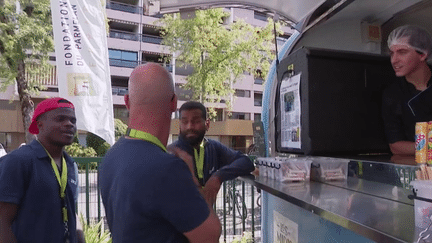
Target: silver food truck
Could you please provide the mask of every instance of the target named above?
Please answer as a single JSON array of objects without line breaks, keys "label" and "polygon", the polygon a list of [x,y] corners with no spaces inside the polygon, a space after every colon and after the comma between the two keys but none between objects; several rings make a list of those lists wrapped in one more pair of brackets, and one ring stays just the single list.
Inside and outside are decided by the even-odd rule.
[{"label": "silver food truck", "polygon": [[[146,2],[147,6],[163,13],[215,7],[245,7],[263,10],[270,17],[287,21],[295,29],[292,35],[278,51],[278,55],[266,80],[263,98],[262,123],[253,124],[257,131],[255,140],[262,152],[256,162],[260,175],[242,179],[262,190],[262,242],[432,242],[431,216],[432,206],[427,195],[432,185],[419,189],[410,185],[416,178],[417,166],[413,156],[398,156],[391,153],[385,136],[381,105],[384,88],[396,79],[391,65],[387,37],[392,30],[401,25],[418,25],[432,33],[432,0],[253,0],[237,1],[185,0],[179,1],[162,0]],[[424,107],[432,107],[432,101],[429,96],[430,103],[423,102]]]}]

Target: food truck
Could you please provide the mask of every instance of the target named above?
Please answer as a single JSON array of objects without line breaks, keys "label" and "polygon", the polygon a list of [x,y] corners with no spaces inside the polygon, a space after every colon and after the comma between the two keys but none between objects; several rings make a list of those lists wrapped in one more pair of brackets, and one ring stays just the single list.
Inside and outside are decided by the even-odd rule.
[{"label": "food truck", "polygon": [[263,100],[262,121],[263,134],[256,133],[264,152],[256,161],[260,172],[259,176],[243,179],[262,190],[262,242],[432,242],[431,218],[432,206],[427,198],[431,196],[432,185],[418,188],[409,184],[416,179],[417,166],[413,156],[392,156],[384,132],[381,104],[383,90],[395,77],[390,61],[387,37],[394,28],[407,24],[420,26],[432,33],[432,0],[305,0],[185,1],[160,0],[147,3],[151,7],[157,5],[161,12],[188,11],[195,9],[227,6],[255,8],[263,11],[275,19],[287,20],[296,30],[279,51],[266,80]]}]

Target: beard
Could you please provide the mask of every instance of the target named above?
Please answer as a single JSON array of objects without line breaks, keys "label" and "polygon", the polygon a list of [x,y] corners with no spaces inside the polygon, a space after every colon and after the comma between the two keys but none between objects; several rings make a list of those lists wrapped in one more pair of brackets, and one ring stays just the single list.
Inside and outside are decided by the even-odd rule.
[{"label": "beard", "polygon": [[[205,135],[205,130],[201,131],[180,131],[180,132],[179,136],[193,147],[200,145]],[[196,136],[190,137],[186,136],[189,134],[193,134]]]}]

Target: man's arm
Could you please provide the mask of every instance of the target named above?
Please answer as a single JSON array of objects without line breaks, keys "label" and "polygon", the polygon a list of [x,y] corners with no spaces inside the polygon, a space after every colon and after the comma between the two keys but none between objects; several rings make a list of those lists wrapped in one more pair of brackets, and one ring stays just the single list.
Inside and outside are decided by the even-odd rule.
[{"label": "man's arm", "polygon": [[214,175],[212,175],[206,183],[202,191],[202,193],[207,202],[211,204],[212,206],[216,201],[217,195],[222,183],[218,176]]},{"label": "man's arm", "polygon": [[249,157],[238,151],[229,148],[218,142],[214,142],[211,147],[216,150],[211,152],[212,156],[216,156],[216,158],[209,158],[212,159],[217,159],[216,164],[217,162],[217,168],[220,168],[216,172],[211,175],[213,176],[217,176],[221,182],[234,179],[238,177],[238,176],[242,176],[250,174],[255,168],[253,162],[249,158]]},{"label": "man's arm", "polygon": [[203,189],[203,194],[207,200],[212,202],[212,205],[216,200],[216,198],[221,185],[225,181],[235,179],[236,177],[250,174],[255,168],[252,161],[248,157],[242,153],[238,151],[233,150],[217,142],[212,142],[208,150],[215,150],[213,151],[209,151],[210,156],[216,156],[212,158],[207,158],[217,162],[216,168],[220,168],[214,173],[213,173],[207,181]]},{"label": "man's arm", "polygon": [[389,144],[390,149],[393,154],[396,155],[415,155],[415,142],[407,141],[397,141],[397,142]]},{"label": "man's arm", "polygon": [[207,219],[200,225],[196,228],[188,232],[183,233],[188,239],[190,243],[215,243],[219,242],[219,240],[221,233],[221,225],[218,217],[213,210],[209,205],[210,213]]},{"label": "man's arm", "polygon": [[17,242],[15,235],[13,234],[11,226],[17,214],[18,208],[19,207],[15,204],[10,203],[0,202],[0,243],[6,243]]},{"label": "man's arm", "polygon": [[197,227],[187,232],[183,233],[188,239],[192,243],[208,243],[215,243],[219,242],[221,231],[221,227],[219,219],[213,209],[211,201],[207,199],[203,193],[203,190],[201,190],[199,182],[193,174],[193,157],[186,152],[178,148],[174,147],[170,147],[169,151],[179,158],[183,160],[187,165],[193,179],[195,186],[197,186],[198,190],[201,194],[206,200],[209,211],[209,216]]}]

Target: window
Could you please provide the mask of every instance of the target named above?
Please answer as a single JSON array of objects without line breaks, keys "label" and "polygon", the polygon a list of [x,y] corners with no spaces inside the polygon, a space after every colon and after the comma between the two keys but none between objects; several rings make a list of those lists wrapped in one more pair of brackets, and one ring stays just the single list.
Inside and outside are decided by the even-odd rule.
[{"label": "window", "polygon": [[232,136],[231,139],[231,148],[233,149],[241,152],[244,153],[246,152],[246,137],[244,136]]},{"label": "window", "polygon": [[241,90],[237,89],[237,91],[236,89],[234,95],[238,97],[243,97],[250,98],[251,94],[252,93],[248,90]]},{"label": "window", "polygon": [[262,85],[264,81],[264,79],[263,74],[261,70],[257,70],[255,74],[254,75],[254,83],[257,84],[258,84]]},{"label": "window", "polygon": [[171,118],[174,119],[179,119],[180,118],[179,114],[179,110],[177,109],[174,113],[173,111]]},{"label": "window", "polygon": [[129,115],[128,110],[124,107],[114,107],[114,117],[122,120],[126,120],[127,119]]},{"label": "window", "polygon": [[175,84],[175,92],[178,98],[178,100],[185,101],[187,101],[191,99],[193,95],[193,91],[191,90],[189,90],[183,89],[181,84]]},{"label": "window", "polygon": [[132,61],[136,61],[138,60],[138,56],[137,52],[126,51],[122,50],[109,49],[109,58],[112,59],[119,59]]},{"label": "window", "polygon": [[261,12],[254,11],[254,18],[259,20],[266,21],[267,21],[268,18],[266,14]]},{"label": "window", "polygon": [[261,107],[262,105],[262,93],[254,93],[254,106],[258,106]]},{"label": "window", "polygon": [[254,121],[261,121],[261,114],[259,113],[254,113]]},{"label": "window", "polygon": [[251,120],[250,113],[236,112],[232,112],[231,115],[230,119],[248,120]]},{"label": "window", "polygon": [[133,68],[137,66],[138,62],[138,56],[137,52],[126,51],[111,49],[109,49],[109,56],[110,66],[128,67]]},{"label": "window", "polygon": [[214,121],[223,121],[224,116],[224,112],[223,109],[217,108],[215,109],[216,113],[216,118],[215,116]]},{"label": "window", "polygon": [[121,52],[122,51],[118,50],[109,49],[109,58],[117,59],[121,59]]},{"label": "window", "polygon": [[122,58],[120,59],[132,61],[137,61],[137,53],[135,52],[122,51]]}]

